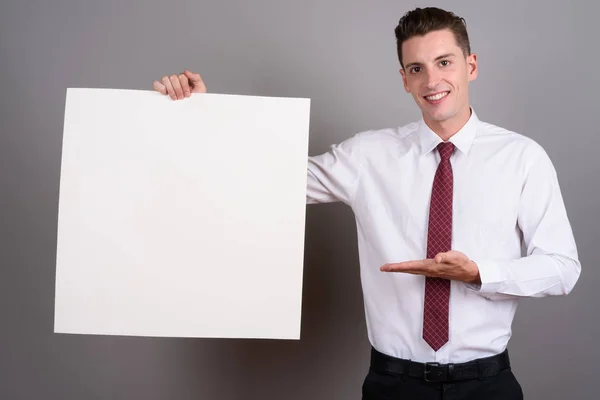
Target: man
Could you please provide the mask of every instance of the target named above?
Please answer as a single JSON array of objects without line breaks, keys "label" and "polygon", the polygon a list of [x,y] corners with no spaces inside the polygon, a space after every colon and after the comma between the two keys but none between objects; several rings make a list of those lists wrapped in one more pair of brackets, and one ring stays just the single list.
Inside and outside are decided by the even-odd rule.
[{"label": "man", "polygon": [[[403,15],[395,31],[403,84],[422,112],[422,120],[397,128],[362,132],[333,147],[328,153],[309,158],[307,203],[344,202],[353,209],[357,222],[362,283],[369,339],[372,345],[371,367],[363,385],[363,399],[522,399],[522,390],[511,371],[506,350],[518,298],[569,294],[578,279],[581,268],[575,243],[553,165],[541,146],[524,136],[480,121],[469,103],[468,84],[478,76],[477,57],[471,53],[465,20],[449,12],[435,8],[416,9]],[[179,100],[206,89],[200,75],[189,72],[154,82],[155,90]],[[521,254],[522,244],[527,254]]]}]

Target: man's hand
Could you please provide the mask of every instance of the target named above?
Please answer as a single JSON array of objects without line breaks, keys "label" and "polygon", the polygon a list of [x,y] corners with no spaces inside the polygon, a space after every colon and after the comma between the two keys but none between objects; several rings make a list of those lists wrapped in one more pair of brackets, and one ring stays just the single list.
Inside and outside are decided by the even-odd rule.
[{"label": "man's hand", "polygon": [[178,75],[164,76],[159,83],[159,81],[154,81],[153,85],[154,89],[164,95],[169,95],[171,99],[178,100],[190,97],[192,93],[206,93],[206,87],[200,75],[187,70],[185,72]]},{"label": "man's hand", "polygon": [[476,284],[481,284],[478,266],[463,253],[456,251],[451,251],[437,254],[434,259],[429,259],[388,264],[381,267],[380,270],[386,272],[401,272],[422,275],[429,277],[436,277]]}]

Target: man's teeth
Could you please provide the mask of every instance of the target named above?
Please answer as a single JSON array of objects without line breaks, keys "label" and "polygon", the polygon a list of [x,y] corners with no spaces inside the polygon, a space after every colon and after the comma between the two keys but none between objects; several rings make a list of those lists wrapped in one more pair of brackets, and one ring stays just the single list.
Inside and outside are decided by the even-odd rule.
[{"label": "man's teeth", "polygon": [[444,93],[439,93],[435,95],[430,96],[426,96],[426,99],[432,101],[440,100],[440,99],[444,97],[449,93],[447,92],[442,92]]}]

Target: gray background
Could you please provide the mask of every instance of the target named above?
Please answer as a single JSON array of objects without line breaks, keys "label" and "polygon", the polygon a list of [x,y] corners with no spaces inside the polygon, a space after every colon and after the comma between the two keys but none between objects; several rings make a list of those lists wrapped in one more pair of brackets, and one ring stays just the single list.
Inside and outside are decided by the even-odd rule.
[{"label": "gray background", "polygon": [[[153,79],[188,68],[202,73],[211,92],[312,98],[310,153],[315,154],[363,129],[402,125],[420,117],[417,108],[402,86],[395,53],[393,30],[401,14],[422,2],[349,0],[159,1],[3,0],[0,6],[0,184],[3,192],[0,201],[0,399],[16,399],[359,399],[369,353],[362,306],[353,213],[341,204],[308,206],[302,330],[301,341],[169,339],[55,335],[53,329],[56,229],[64,100],[66,87],[91,87],[151,89]],[[528,399],[596,399],[600,347],[591,345],[600,332],[597,313],[600,296],[595,284],[600,276],[595,253],[600,232],[597,208],[600,189],[598,147],[600,77],[596,22],[600,9],[599,2],[497,1],[441,1],[435,4],[453,10],[467,19],[473,49],[479,55],[480,77],[471,85],[472,103],[481,119],[526,134],[544,145],[555,163],[580,252],[584,272],[573,293],[566,297],[523,301],[514,324],[514,337],[510,346],[515,371]]]}]

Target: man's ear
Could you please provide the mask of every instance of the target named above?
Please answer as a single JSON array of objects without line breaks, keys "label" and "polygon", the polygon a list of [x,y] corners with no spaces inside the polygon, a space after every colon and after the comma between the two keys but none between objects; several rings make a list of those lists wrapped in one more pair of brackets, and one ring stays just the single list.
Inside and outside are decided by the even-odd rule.
[{"label": "man's ear", "polygon": [[476,79],[478,75],[477,55],[473,53],[468,56],[466,60],[469,74],[469,81],[472,81]]},{"label": "man's ear", "polygon": [[401,74],[405,90],[407,93],[411,93],[410,92],[406,76],[405,72],[403,68],[400,69],[400,74]]}]

